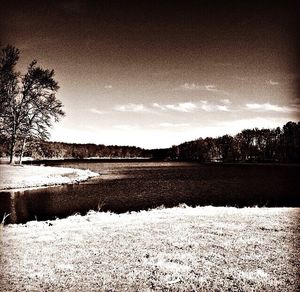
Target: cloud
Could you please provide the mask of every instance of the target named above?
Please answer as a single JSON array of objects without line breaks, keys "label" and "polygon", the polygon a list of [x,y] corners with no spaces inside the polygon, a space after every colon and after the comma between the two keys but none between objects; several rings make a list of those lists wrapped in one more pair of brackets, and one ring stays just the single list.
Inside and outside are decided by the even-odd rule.
[{"label": "cloud", "polygon": [[98,115],[106,114],[106,112],[101,110],[99,110],[95,108],[91,108],[90,111],[91,112],[95,114],[100,114]]},{"label": "cloud", "polygon": [[105,85],[104,88],[107,89],[112,89],[114,87],[112,85],[108,84],[109,85]]},{"label": "cloud", "polygon": [[203,90],[204,88],[204,86],[193,83],[185,83],[178,88],[176,89],[183,90]]},{"label": "cloud", "polygon": [[215,85],[205,85],[205,89],[208,91],[219,91],[216,87]]},{"label": "cloud", "polygon": [[206,101],[202,100],[198,106],[201,110],[208,112],[214,111],[213,110],[213,106]]},{"label": "cloud", "polygon": [[230,110],[227,105],[221,104],[223,105],[215,104],[211,104],[206,101],[202,100],[204,101],[201,101],[198,107],[202,110],[208,112],[216,112],[218,111],[229,112]]},{"label": "cloud", "polygon": [[175,104],[169,104],[165,106],[167,108],[175,111],[184,112],[190,112],[196,109],[196,105],[194,103],[190,102],[183,102],[185,103],[180,103],[173,105]]},{"label": "cloud", "polygon": [[[205,85],[205,89],[208,91],[213,92],[224,95],[229,96],[231,95],[226,91],[221,89],[216,88],[218,87],[212,84],[209,85]],[[226,100],[225,98],[224,100]]]},{"label": "cloud", "polygon": [[205,100],[203,100],[197,103],[187,102],[178,103],[176,104],[172,104],[162,105],[157,103],[153,103],[152,106],[159,109],[163,111],[168,111],[189,112],[193,112],[197,110],[202,110],[208,112],[215,112],[220,111],[227,112],[231,111],[228,106],[230,102],[227,101],[227,104],[212,104]]},{"label": "cloud", "polygon": [[116,111],[125,112],[143,112],[147,111],[147,108],[142,104],[137,104],[129,103],[131,104],[123,105],[119,105],[114,108]]},{"label": "cloud", "polygon": [[228,96],[230,95],[227,91],[220,89],[215,85],[214,84],[200,85],[196,83],[184,83],[184,84],[176,88],[175,89],[175,90],[188,91],[204,91],[213,92],[219,94]]},{"label": "cloud", "polygon": [[218,90],[215,85],[211,84],[205,85],[200,85],[196,83],[185,83],[177,88],[175,89],[180,90],[189,90],[191,91],[196,90],[213,91],[218,91]]},{"label": "cloud", "polygon": [[275,105],[268,103],[260,104],[256,103],[252,103],[250,104],[246,104],[246,108],[253,111],[267,111],[280,112],[287,113],[297,111],[297,109],[289,107],[283,106]]},{"label": "cloud", "polygon": [[217,88],[217,86],[213,84],[201,85],[200,85],[196,83],[184,83],[184,84],[174,89],[176,90],[193,91],[200,90],[205,91],[216,92],[224,94],[229,94],[225,91]]},{"label": "cloud", "polygon": [[229,108],[225,105],[216,105],[216,109],[220,111],[223,111],[228,112],[229,110]]},{"label": "cloud", "polygon": [[185,102],[181,103],[173,104],[162,105],[157,103],[153,103],[152,106],[159,109],[163,111],[169,110],[174,111],[185,112],[189,112],[194,111],[197,107],[194,103],[190,102]]},{"label": "cloud", "polygon": [[122,112],[134,112],[139,113],[137,112],[157,113],[157,109],[164,112],[171,111],[177,112],[188,113],[194,112],[198,110],[202,110],[208,112],[214,112],[221,111],[226,112],[230,111],[228,106],[230,102],[227,101],[220,104],[212,104],[207,101],[203,100],[197,103],[189,102],[181,102],[173,104],[168,104],[152,103],[152,109],[142,104],[134,104],[132,103],[124,105],[119,105],[114,107],[114,110]]},{"label": "cloud", "polygon": [[228,99],[222,99],[219,101],[223,104],[227,105],[231,104],[231,101]]},{"label": "cloud", "polygon": [[166,122],[164,123],[160,123],[159,126],[162,127],[168,128],[181,127],[187,127],[191,125],[187,123],[170,123]]},{"label": "cloud", "polygon": [[157,103],[153,103],[152,106],[156,108],[158,108],[165,111],[166,109],[166,107]]},{"label": "cloud", "polygon": [[279,85],[279,82],[274,81],[270,80],[265,82],[268,84],[274,86]]}]

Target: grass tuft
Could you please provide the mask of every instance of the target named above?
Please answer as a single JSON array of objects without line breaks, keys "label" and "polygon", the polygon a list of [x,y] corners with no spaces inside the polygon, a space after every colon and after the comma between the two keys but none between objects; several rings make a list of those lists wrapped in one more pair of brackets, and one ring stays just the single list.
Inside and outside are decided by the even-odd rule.
[{"label": "grass tuft", "polygon": [[9,214],[5,214],[7,213],[5,212],[2,219],[1,224],[2,225],[6,224],[5,223],[6,217],[7,219],[10,215],[10,212]]}]

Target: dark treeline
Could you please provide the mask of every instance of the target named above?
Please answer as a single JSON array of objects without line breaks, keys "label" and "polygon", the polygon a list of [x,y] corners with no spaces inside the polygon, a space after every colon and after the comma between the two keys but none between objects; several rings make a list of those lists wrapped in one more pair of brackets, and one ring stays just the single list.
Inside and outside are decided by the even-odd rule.
[{"label": "dark treeline", "polygon": [[[196,140],[184,143],[170,148],[146,150],[138,147],[128,146],[110,146],[90,144],[75,144],[58,142],[36,141],[30,141],[27,149],[24,155],[37,159],[43,159],[54,158],[58,159],[75,158],[143,158],[162,159],[205,162],[291,162],[300,163],[300,123],[289,122],[281,128],[271,129],[246,129],[234,136],[226,135],[216,138],[209,137],[204,139],[200,138]],[[0,156],[8,156],[8,146],[3,139],[0,144]]]},{"label": "dark treeline", "polygon": [[300,162],[300,123],[288,122],[283,128],[269,129],[246,129],[234,136],[226,135],[216,138],[212,138],[198,139],[194,141],[188,142],[172,147],[170,154],[171,159],[182,160],[193,160],[203,162],[284,162]]},{"label": "dark treeline", "polygon": [[[145,150],[137,147],[129,146],[110,146],[91,144],[64,143],[62,142],[35,141],[30,141],[26,150],[23,156],[31,157],[35,159],[67,159],[71,158],[75,159],[92,158],[126,158],[145,157]],[[0,149],[2,156],[7,156],[8,152],[8,148],[3,142],[1,149]],[[18,151],[16,153],[18,156]]]}]

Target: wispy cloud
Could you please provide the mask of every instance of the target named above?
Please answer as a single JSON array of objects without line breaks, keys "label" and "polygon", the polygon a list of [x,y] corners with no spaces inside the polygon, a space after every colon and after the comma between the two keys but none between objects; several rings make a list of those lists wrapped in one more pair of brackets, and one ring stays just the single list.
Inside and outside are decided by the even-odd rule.
[{"label": "wispy cloud", "polygon": [[228,95],[230,94],[226,91],[218,88],[216,85],[212,84],[201,85],[197,83],[184,83],[184,84],[176,88],[175,89],[175,90],[188,91],[204,91],[213,92],[224,95]]},{"label": "wispy cloud", "polygon": [[202,100],[196,103],[189,102],[185,102],[174,104],[168,104],[164,105],[156,103],[153,103],[152,106],[159,109],[163,111],[171,111],[186,112],[186,113],[190,112],[194,112],[198,110],[202,110],[208,112],[214,112],[221,111],[226,112],[230,111],[229,106],[230,102],[229,100],[224,103],[218,104],[209,103],[209,102],[205,100]]},{"label": "wispy cloud", "polygon": [[221,111],[226,112],[230,111],[229,106],[230,102],[227,101],[227,104],[222,103],[218,104],[209,103],[208,101],[203,100],[196,103],[190,102],[181,102],[173,104],[168,104],[152,103],[152,108],[141,104],[133,104],[119,105],[114,107],[114,110],[122,112],[134,112],[138,113],[140,112],[157,113],[157,110],[165,112],[170,111],[176,112],[189,113],[194,112],[198,110],[202,110],[208,112],[214,112]]},{"label": "wispy cloud", "polygon": [[268,103],[261,104],[255,103],[250,103],[246,104],[246,109],[254,111],[266,111],[281,112],[285,113],[297,111],[297,110],[298,109],[289,107],[276,105]]},{"label": "wispy cloud", "polygon": [[175,89],[180,90],[204,90],[205,88],[205,86],[196,84],[197,83],[185,83],[182,85]]},{"label": "wispy cloud", "polygon": [[205,85],[205,89],[208,91],[219,91],[216,87],[215,85]]},{"label": "wispy cloud", "polygon": [[166,122],[164,123],[160,123],[159,126],[161,127],[170,128],[183,127],[187,127],[191,125],[187,123],[172,123]]},{"label": "wispy cloud", "polygon": [[219,111],[228,112],[230,111],[227,105],[221,104],[223,105],[216,104],[212,104],[207,101],[203,101],[205,100],[201,101],[199,105],[197,106],[202,110],[208,112],[214,112]]},{"label": "wispy cloud", "polygon": [[143,104],[139,104],[129,103],[131,104],[121,105],[116,106],[113,108],[117,111],[124,112],[143,112],[147,111],[147,109]]},{"label": "wispy cloud", "polygon": [[221,92],[225,92],[224,90],[218,89],[216,85],[212,84],[201,85],[197,83],[185,83],[181,85],[178,87],[174,89],[177,90],[194,91],[198,90],[207,91]]},{"label": "wispy cloud", "polygon": [[182,90],[191,91],[200,90],[209,91],[213,91],[217,90],[216,86],[212,84],[205,85],[201,85],[196,83],[185,83],[183,84],[178,87],[174,89],[178,90]]},{"label": "wispy cloud", "polygon": [[189,112],[194,111],[197,107],[194,103],[190,102],[182,102],[184,103],[170,104],[162,105],[157,103],[153,103],[152,106],[159,109],[163,111],[169,110],[183,112]]},{"label": "wispy cloud", "polygon": [[222,99],[219,101],[223,104],[227,105],[231,104],[231,101],[228,99]]},{"label": "wispy cloud", "polygon": [[266,81],[267,84],[274,86],[279,85],[279,82],[270,80]]},{"label": "wispy cloud", "polygon": [[217,93],[223,95],[230,96],[230,94],[226,91],[222,89],[217,88],[217,86],[212,84],[208,85],[205,85],[205,89],[208,91]]},{"label": "wispy cloud", "polygon": [[183,103],[173,104],[169,104],[165,106],[168,109],[175,110],[173,111],[185,112],[189,112],[193,111],[197,108],[195,104],[191,102],[185,102]]},{"label": "wispy cloud", "polygon": [[185,102],[181,103],[173,104],[169,104],[163,105],[158,103],[154,103],[151,105],[155,108],[157,108],[163,111],[171,110],[172,111],[186,112],[190,112],[196,109],[197,107],[194,103],[190,102]]},{"label": "wispy cloud", "polygon": [[206,101],[203,100],[203,102],[202,100],[198,106],[201,110],[208,112],[214,111],[213,110],[213,106]]},{"label": "wispy cloud", "polygon": [[102,115],[102,114],[106,114],[106,111],[99,110],[95,108],[91,108],[90,111],[91,112],[95,114]]},{"label": "wispy cloud", "polygon": [[155,108],[157,108],[165,111],[166,110],[168,109],[164,106],[157,103],[154,103],[151,105]]}]

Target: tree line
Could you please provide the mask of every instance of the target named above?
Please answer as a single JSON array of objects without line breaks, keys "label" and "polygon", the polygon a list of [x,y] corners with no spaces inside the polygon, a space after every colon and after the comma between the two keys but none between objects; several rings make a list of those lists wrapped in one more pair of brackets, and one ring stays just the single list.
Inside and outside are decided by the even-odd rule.
[{"label": "tree line", "polygon": [[226,135],[216,138],[201,138],[194,141],[186,142],[177,146],[173,146],[170,150],[169,154],[171,159],[178,160],[189,160],[203,162],[277,162],[300,163],[300,122],[296,123],[290,121],[281,128],[271,129],[246,129],[234,136]]},{"label": "tree line", "polygon": [[36,140],[30,141],[24,155],[32,158],[41,160],[46,159],[73,159],[96,158],[134,158],[138,157],[142,158],[146,157],[143,149],[138,147],[130,146],[110,146],[91,144],[81,144],[71,143],[55,142]]},{"label": "tree line", "polygon": [[[200,138],[196,140],[183,143],[169,148],[146,150],[138,147],[128,146],[110,146],[91,144],[81,144],[57,142],[51,142],[43,140],[32,139],[28,141],[28,146],[24,154],[35,159],[60,159],[107,158],[149,158],[163,160],[192,161],[205,162],[275,162],[300,163],[300,123],[288,122],[282,128],[278,127],[275,129],[246,129],[234,136],[226,135],[216,138],[208,137],[204,139]],[[10,154],[9,145],[3,138],[0,142],[0,156],[6,156]],[[19,147],[16,151],[17,156],[21,150]]]}]

